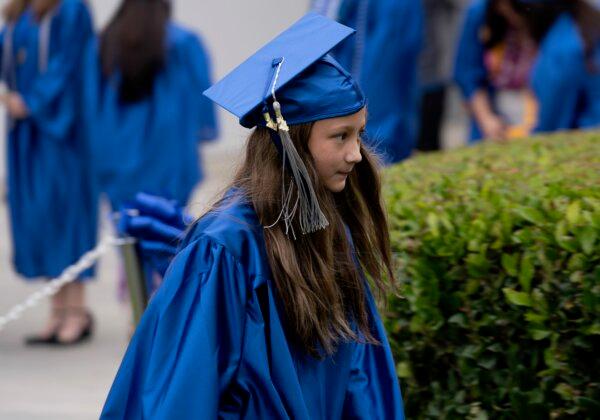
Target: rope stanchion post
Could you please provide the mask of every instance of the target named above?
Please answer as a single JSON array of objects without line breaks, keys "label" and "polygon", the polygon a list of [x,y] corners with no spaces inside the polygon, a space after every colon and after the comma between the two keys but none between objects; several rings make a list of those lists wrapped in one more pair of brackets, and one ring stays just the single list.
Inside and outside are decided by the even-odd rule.
[{"label": "rope stanchion post", "polygon": [[134,325],[138,324],[148,304],[148,294],[147,285],[141,260],[138,248],[135,243],[127,243],[121,247],[124,263],[126,277],[131,303],[132,313]]}]

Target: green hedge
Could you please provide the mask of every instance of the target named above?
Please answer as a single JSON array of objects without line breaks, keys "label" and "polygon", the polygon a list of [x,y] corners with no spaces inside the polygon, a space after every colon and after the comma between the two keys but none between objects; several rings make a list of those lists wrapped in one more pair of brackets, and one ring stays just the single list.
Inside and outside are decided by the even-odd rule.
[{"label": "green hedge", "polygon": [[390,219],[393,250],[399,264],[402,297],[391,297],[385,320],[402,384],[408,418],[528,418],[600,418],[600,133],[585,134],[565,133],[560,135],[520,140],[507,144],[488,144],[450,152],[417,157],[386,171],[384,188]]}]

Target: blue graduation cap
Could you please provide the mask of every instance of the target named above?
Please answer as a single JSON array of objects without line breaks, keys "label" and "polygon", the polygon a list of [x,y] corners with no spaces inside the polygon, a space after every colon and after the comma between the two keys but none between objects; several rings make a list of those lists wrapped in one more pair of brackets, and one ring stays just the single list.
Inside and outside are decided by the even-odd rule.
[{"label": "blue graduation cap", "polygon": [[273,103],[275,94],[288,124],[298,124],[355,113],[365,106],[365,98],[360,89],[349,73],[331,57],[325,54],[356,31],[316,13],[309,13],[260,49],[222,79],[204,92],[206,96],[239,118],[240,124],[248,128],[260,125],[267,125],[264,115],[269,102]]},{"label": "blue graduation cap", "polygon": [[353,114],[365,106],[365,97],[349,73],[326,53],[356,31],[316,13],[309,13],[254,54],[204,93],[209,98],[239,118],[240,124],[246,127],[265,126],[271,129],[272,138],[282,157],[284,168],[288,171],[293,182],[286,187],[284,178],[284,192],[281,198],[281,211],[273,226],[281,221],[285,224],[285,233],[296,237],[292,221],[297,220],[303,234],[326,228],[329,224],[319,205],[310,176],[290,137],[288,124],[298,124]]}]

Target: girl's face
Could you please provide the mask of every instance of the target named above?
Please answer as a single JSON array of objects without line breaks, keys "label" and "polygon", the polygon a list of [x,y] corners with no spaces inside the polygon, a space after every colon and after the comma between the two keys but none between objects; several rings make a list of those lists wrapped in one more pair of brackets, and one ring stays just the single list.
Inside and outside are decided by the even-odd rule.
[{"label": "girl's face", "polygon": [[365,130],[366,120],[366,109],[364,108],[354,114],[342,117],[320,120],[313,124],[308,143],[308,147],[315,163],[316,169],[320,179],[329,191],[340,192],[345,188],[347,178],[356,164],[362,160],[360,149],[361,136]]}]

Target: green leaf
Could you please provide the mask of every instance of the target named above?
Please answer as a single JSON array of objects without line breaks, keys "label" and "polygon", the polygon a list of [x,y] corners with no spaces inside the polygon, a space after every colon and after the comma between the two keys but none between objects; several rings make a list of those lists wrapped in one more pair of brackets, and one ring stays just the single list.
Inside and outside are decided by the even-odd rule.
[{"label": "green leaf", "polygon": [[523,292],[519,292],[509,288],[502,288],[503,291],[507,300],[511,303],[515,305],[522,306],[527,306],[527,307],[531,306],[531,300],[529,294]]},{"label": "green leaf", "polygon": [[490,370],[494,368],[496,364],[497,361],[495,357],[488,356],[483,358],[479,359],[477,365],[485,369]]},{"label": "green leaf", "polygon": [[528,394],[529,402],[533,404],[542,404],[544,401],[544,394],[541,389],[537,388],[539,389],[534,389],[528,392]]},{"label": "green leaf", "polygon": [[399,362],[396,366],[396,372],[399,378],[411,378],[412,374],[409,363],[407,362]]},{"label": "green leaf", "polygon": [[542,323],[547,320],[547,316],[545,315],[533,312],[528,312],[525,314],[525,318],[528,322],[541,324]]},{"label": "green leaf", "polygon": [[481,410],[479,410],[475,412],[471,411],[469,418],[471,420],[488,420],[488,416],[486,412],[485,411],[480,409]]},{"label": "green leaf", "polygon": [[454,324],[459,326],[461,327],[465,327],[466,325],[466,316],[462,313],[457,313],[452,316],[448,319],[448,323]]},{"label": "green leaf", "polygon": [[470,359],[474,359],[476,354],[478,350],[478,347],[474,345],[467,345],[462,348],[458,350],[457,354],[461,357],[467,358]]},{"label": "green leaf", "polygon": [[493,352],[499,352],[503,351],[503,349],[502,347],[498,342],[487,347],[487,350]]},{"label": "green leaf", "polygon": [[531,334],[533,339],[536,340],[542,340],[550,336],[552,333],[551,331],[541,330],[540,330],[534,329],[536,330],[531,330],[530,333]]},{"label": "green leaf", "polygon": [[577,200],[573,202],[567,207],[566,214],[566,218],[570,225],[576,225],[579,221],[581,213],[581,204],[579,200]]},{"label": "green leaf", "polygon": [[584,334],[587,335],[600,335],[600,323],[595,323],[584,330]]},{"label": "green leaf", "polygon": [[581,247],[583,251],[586,255],[591,255],[594,251],[594,245],[596,241],[598,232],[591,226],[585,226],[582,230],[578,237]]},{"label": "green leaf", "polygon": [[439,226],[440,222],[438,216],[434,213],[431,212],[427,214],[427,218],[426,219],[427,225],[433,237],[439,237],[440,232],[439,230]]},{"label": "green leaf", "polygon": [[554,391],[560,395],[563,399],[569,401],[573,400],[575,395],[575,391],[572,386],[566,383],[559,383],[554,389]]},{"label": "green leaf", "polygon": [[513,277],[517,277],[517,270],[518,254],[512,254],[514,255],[503,253],[501,258],[501,262],[502,266],[507,273],[509,275]]},{"label": "green leaf", "polygon": [[534,276],[535,270],[534,264],[526,253],[521,260],[521,265],[519,273],[519,283],[525,292],[529,292],[531,289],[531,282]]},{"label": "green leaf", "polygon": [[538,210],[532,207],[521,206],[516,208],[515,211],[517,215],[535,225],[542,225],[545,219],[543,214]]}]

